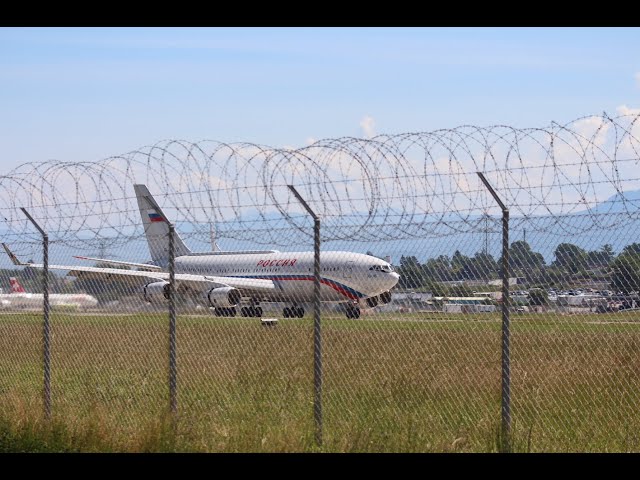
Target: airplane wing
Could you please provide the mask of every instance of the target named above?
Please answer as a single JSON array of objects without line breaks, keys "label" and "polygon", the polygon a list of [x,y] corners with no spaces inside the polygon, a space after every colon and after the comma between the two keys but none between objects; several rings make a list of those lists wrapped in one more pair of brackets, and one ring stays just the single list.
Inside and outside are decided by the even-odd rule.
[{"label": "airplane wing", "polygon": [[[205,288],[215,288],[227,286],[250,292],[262,292],[267,293],[276,290],[276,285],[272,280],[260,279],[241,278],[226,276],[215,276],[175,273],[176,287],[182,284],[194,290],[202,290]],[[100,277],[104,277],[109,278],[116,275],[121,276],[139,278],[146,278],[152,281],[169,281],[169,273],[165,272],[128,270],[116,268],[108,268],[77,266],[49,265],[48,268],[54,270],[67,270],[72,276],[78,272],[86,272],[94,274]],[[24,265],[36,268],[44,268],[43,264],[28,263]]]},{"label": "airplane wing", "polygon": [[[269,293],[279,289],[272,280],[244,278],[225,276],[215,276],[175,273],[176,289],[182,285],[195,292],[202,292],[205,288],[233,287],[238,289],[244,294]],[[148,271],[130,270],[118,268],[109,268],[82,266],[48,265],[50,270],[66,270],[73,276],[81,276],[86,274],[95,278],[107,278],[118,276],[135,280],[141,278],[149,279],[151,281],[169,281],[169,273],[160,271]],[[4,248],[14,264],[21,266],[28,266],[34,268],[44,268],[43,264],[21,262],[9,249],[7,245],[3,243]]]},{"label": "airplane wing", "polygon": [[158,271],[162,271],[161,267],[155,265],[149,264],[144,264],[131,262],[119,261],[114,260],[97,258],[80,256],[74,256],[74,257],[82,260],[86,260],[105,263],[106,264],[120,265],[133,267],[141,270]]}]

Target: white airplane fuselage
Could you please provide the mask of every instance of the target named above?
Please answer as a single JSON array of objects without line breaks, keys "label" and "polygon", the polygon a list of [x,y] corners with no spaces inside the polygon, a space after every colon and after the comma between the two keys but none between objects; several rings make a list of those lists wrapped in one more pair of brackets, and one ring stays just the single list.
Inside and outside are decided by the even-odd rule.
[{"label": "white airplane fuselage", "polygon": [[[201,254],[176,257],[175,264],[177,273],[272,280],[277,288],[271,293],[258,293],[251,296],[266,301],[312,302],[314,290],[314,252],[242,253],[223,252],[215,254]],[[323,302],[353,302],[386,293],[397,284],[399,276],[386,261],[371,256],[357,253],[340,251],[321,252],[321,282],[320,297]]]},{"label": "white airplane fuselage", "polygon": [[[44,295],[40,293],[12,293],[0,295],[0,302],[5,307],[32,308],[43,308],[44,302]],[[98,304],[98,300],[93,296],[86,294],[49,294],[49,301],[51,306],[75,306],[84,308],[93,307]]]},{"label": "white airplane fuselage", "polygon": [[[184,295],[200,303],[204,301],[218,316],[235,316],[240,303],[249,303],[240,308],[240,315],[249,317],[262,316],[262,308],[255,305],[261,302],[288,302],[292,304],[283,309],[284,318],[302,317],[305,311],[302,305],[315,299],[314,252],[280,252],[271,250],[192,252],[175,231],[173,237],[173,252],[175,256],[174,287],[178,296]],[[388,262],[370,255],[343,251],[325,251],[320,253],[320,300],[324,302],[344,303],[347,318],[359,318],[361,308],[372,308],[391,301],[391,290],[398,282],[399,276]],[[173,278],[167,271],[169,259],[169,222],[145,185],[135,184],[134,189],[152,261],[146,264],[85,257],[77,257],[84,260],[104,262],[119,267],[125,265],[136,270],[118,268],[60,265],[48,265],[50,269],[89,273],[96,275],[146,278],[151,281],[142,288],[141,297],[149,303],[162,304],[169,301],[172,289],[169,282]],[[4,243],[5,250],[15,265],[45,268],[42,264],[20,262]]]}]

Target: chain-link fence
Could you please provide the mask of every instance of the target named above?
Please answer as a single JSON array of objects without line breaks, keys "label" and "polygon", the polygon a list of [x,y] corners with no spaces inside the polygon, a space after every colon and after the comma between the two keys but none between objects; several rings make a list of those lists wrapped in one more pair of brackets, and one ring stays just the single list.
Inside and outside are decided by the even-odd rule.
[{"label": "chain-link fence", "polygon": [[[638,451],[636,406],[640,381],[640,193],[638,116],[602,116],[539,129],[461,127],[453,130],[358,139],[325,140],[299,150],[274,149],[248,144],[168,142],[100,162],[82,164],[58,162],[25,165],[0,178],[5,255],[0,256],[0,394],[3,418],[18,421],[35,417],[103,434],[117,450],[140,450],[166,426],[185,450],[218,451]],[[48,316],[43,293],[44,247],[40,227],[48,236]]]}]

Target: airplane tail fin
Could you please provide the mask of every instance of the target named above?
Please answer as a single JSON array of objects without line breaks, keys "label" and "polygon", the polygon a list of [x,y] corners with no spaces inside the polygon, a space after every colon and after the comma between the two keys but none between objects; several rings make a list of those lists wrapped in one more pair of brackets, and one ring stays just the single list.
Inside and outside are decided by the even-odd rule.
[{"label": "airplane tail fin", "polygon": [[16,265],[22,266],[26,266],[27,264],[20,261],[12,251],[11,251],[6,243],[2,243],[2,245],[5,251],[10,258],[13,264]]},{"label": "airplane tail fin", "polygon": [[[169,228],[167,223],[167,219],[145,185],[137,184],[134,188],[152,260],[157,265],[165,267],[168,263],[169,256],[168,241]],[[185,244],[176,232],[174,237],[175,253],[176,257],[189,254],[192,252]]]},{"label": "airplane tail fin", "polygon": [[16,277],[10,277],[11,292],[14,293],[26,293],[26,291],[20,283]]}]

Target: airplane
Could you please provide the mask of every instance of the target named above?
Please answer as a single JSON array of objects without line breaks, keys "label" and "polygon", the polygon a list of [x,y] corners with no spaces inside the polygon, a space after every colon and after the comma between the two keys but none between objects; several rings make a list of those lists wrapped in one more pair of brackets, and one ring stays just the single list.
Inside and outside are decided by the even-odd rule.
[{"label": "airplane", "polygon": [[[42,308],[44,300],[44,295],[40,293],[28,293],[20,283],[16,277],[10,277],[11,293],[0,295],[0,302],[4,308],[12,307],[29,308]],[[49,294],[49,301],[51,306],[73,306],[85,308],[97,306],[98,300],[94,297],[87,294]]]},{"label": "airplane", "polygon": [[[262,317],[261,302],[283,302],[290,305],[283,309],[283,318],[302,318],[305,314],[303,304],[313,302],[314,286],[314,252],[282,252],[275,250],[249,250],[227,251],[215,250],[211,252],[192,252],[175,232],[174,237],[175,263],[175,291],[180,295],[203,301],[214,310],[215,316],[237,316],[236,307],[243,303],[239,313],[244,317]],[[391,289],[398,283],[399,277],[389,262],[364,254],[342,251],[321,251],[321,278],[320,301],[345,304],[346,318],[360,318],[361,308],[370,308],[391,302]],[[167,303],[169,295],[169,274],[167,270],[169,257],[168,242],[169,227],[167,219],[145,185],[138,184],[134,187],[152,262],[144,264],[88,257],[75,257],[80,259],[136,268],[132,270],[119,268],[49,265],[50,269],[68,270],[70,275],[86,272],[104,276],[144,277],[150,280],[141,290],[142,299],[153,304]],[[14,264],[43,269],[43,264],[23,263],[3,244]]]}]

